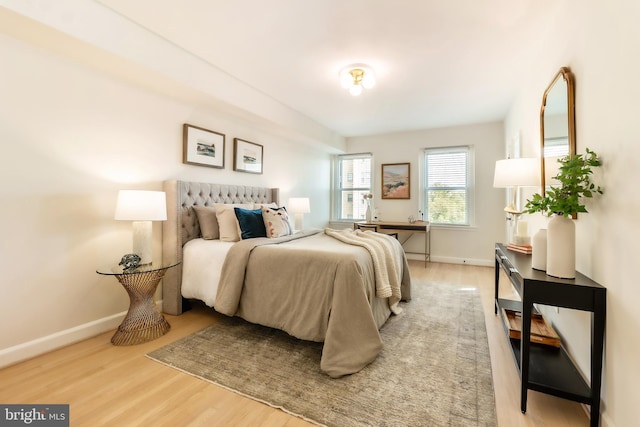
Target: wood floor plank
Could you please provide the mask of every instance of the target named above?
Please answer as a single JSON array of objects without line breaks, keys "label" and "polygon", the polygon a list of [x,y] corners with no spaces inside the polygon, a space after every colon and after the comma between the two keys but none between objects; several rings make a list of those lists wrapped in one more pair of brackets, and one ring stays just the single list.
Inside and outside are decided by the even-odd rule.
[{"label": "wood floor plank", "polygon": [[[71,426],[120,426],[125,425],[196,426],[307,427],[312,424],[286,413],[148,359],[144,354],[216,322],[221,316],[201,305],[196,305],[192,310],[180,316],[166,316],[172,327],[168,334],[153,341],[135,346],[117,347],[110,344],[112,331],[0,370],[0,402],[7,404],[70,403]],[[499,427],[523,426],[574,427],[588,425],[588,419],[582,405],[529,390],[528,411],[523,415],[519,409],[519,378],[500,318],[493,314],[493,268],[464,265],[430,263],[425,270],[423,261],[410,261],[412,275],[416,280],[468,285],[480,289],[490,350]],[[505,277],[500,283],[508,283]]]}]

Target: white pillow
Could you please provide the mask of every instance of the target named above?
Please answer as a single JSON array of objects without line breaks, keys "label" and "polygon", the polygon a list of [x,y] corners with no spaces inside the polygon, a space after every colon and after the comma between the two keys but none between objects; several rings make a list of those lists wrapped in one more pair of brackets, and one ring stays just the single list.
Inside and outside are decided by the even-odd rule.
[{"label": "white pillow", "polygon": [[233,242],[240,241],[241,232],[237,218],[235,214],[234,208],[237,207],[245,209],[253,209],[253,203],[245,204],[229,204],[215,203],[216,217],[218,221],[220,240],[222,241]]},{"label": "white pillow", "polygon": [[274,208],[262,207],[262,215],[265,226],[267,237],[272,238],[290,235],[292,234],[292,227],[286,210],[284,207],[278,208]]},{"label": "white pillow", "polygon": [[270,208],[277,209],[278,207],[276,203],[274,202],[270,203],[266,203],[268,204],[260,203],[256,203],[253,208],[254,210],[260,208]]}]

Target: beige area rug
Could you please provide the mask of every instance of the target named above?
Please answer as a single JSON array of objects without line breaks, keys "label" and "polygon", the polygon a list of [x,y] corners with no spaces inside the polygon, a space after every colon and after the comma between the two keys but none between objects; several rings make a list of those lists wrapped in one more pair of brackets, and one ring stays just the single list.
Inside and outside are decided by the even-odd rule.
[{"label": "beige area rug", "polygon": [[368,426],[497,426],[495,404],[487,336],[479,293],[475,289],[459,285],[427,282],[413,282],[413,300],[403,304],[404,313],[393,317],[380,329],[385,348],[375,361],[358,373],[337,379],[332,379],[319,371],[322,344],[298,340],[280,331],[251,324],[237,318],[227,318],[205,329],[150,353],[150,358],[316,423],[335,427]]}]

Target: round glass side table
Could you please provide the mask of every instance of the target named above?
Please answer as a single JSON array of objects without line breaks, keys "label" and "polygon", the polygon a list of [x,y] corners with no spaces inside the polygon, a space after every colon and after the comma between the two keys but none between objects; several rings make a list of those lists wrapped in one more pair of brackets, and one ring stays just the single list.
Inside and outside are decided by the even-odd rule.
[{"label": "round glass side table", "polygon": [[167,333],[170,329],[170,325],[156,307],[154,300],[154,295],[158,284],[168,269],[176,266],[181,262],[157,263],[143,265],[131,270],[126,270],[121,266],[115,266],[96,269],[97,274],[115,276],[128,293],[130,300],[129,309],[123,321],[111,339],[112,344],[121,346],[139,344],[155,339]]}]

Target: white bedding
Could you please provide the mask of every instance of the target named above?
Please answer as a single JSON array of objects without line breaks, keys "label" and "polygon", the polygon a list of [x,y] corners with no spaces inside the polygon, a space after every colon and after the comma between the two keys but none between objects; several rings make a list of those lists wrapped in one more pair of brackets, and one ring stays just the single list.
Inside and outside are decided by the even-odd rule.
[{"label": "white bedding", "polygon": [[196,299],[201,300],[210,307],[214,307],[220,275],[224,261],[228,251],[236,243],[222,241],[218,239],[214,240],[205,240],[201,238],[197,238],[186,243],[183,249],[183,272],[181,293],[183,297],[190,299]]}]

